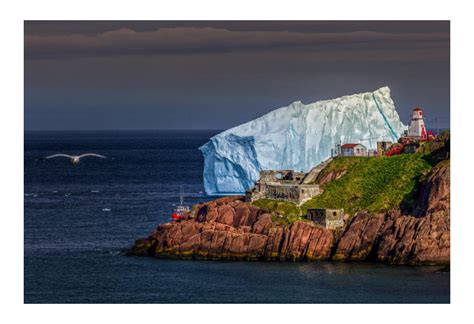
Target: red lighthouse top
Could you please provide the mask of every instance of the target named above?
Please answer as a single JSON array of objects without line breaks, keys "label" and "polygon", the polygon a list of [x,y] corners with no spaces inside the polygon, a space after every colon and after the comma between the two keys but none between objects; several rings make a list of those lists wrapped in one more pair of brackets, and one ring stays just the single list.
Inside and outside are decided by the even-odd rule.
[{"label": "red lighthouse top", "polygon": [[419,119],[423,118],[423,110],[419,107],[415,107],[412,112],[412,119]]}]

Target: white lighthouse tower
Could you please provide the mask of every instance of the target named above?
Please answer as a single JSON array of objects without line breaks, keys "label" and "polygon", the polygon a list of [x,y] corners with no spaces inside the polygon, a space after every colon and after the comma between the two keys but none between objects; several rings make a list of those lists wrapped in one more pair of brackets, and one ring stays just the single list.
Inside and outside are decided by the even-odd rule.
[{"label": "white lighthouse tower", "polygon": [[413,138],[417,140],[426,140],[427,136],[427,134],[423,118],[423,112],[421,108],[417,107],[413,109],[411,122],[409,127],[408,130],[408,136]]}]

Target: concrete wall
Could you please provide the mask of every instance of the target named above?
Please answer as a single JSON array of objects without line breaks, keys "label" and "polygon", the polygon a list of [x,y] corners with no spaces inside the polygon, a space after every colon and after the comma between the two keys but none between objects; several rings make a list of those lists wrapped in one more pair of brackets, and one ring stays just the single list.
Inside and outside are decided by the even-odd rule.
[{"label": "concrete wall", "polygon": [[303,179],[307,173],[290,170],[262,170],[260,172],[259,181],[262,182],[283,182],[283,181],[295,184],[300,184]]},{"label": "concrete wall", "polygon": [[300,201],[299,200],[299,191],[297,186],[285,185],[268,185],[266,186],[266,190],[265,197],[271,199],[286,200],[296,202]]},{"label": "concrete wall", "polygon": [[264,198],[271,199],[288,201],[300,204],[306,201],[319,194],[320,194],[320,189],[318,185],[310,185],[288,184],[279,184],[277,183],[273,184],[263,183],[259,182],[253,190],[246,193],[246,201],[253,201]]},{"label": "concrete wall", "polygon": [[319,186],[320,185],[302,185],[300,186],[299,187],[300,195],[299,199],[299,203],[302,203],[321,193]]},{"label": "concrete wall", "polygon": [[343,221],[344,213],[342,209],[327,209],[326,212],[326,228],[335,229],[344,225],[344,219]]},{"label": "concrete wall", "polygon": [[[320,189],[318,185],[312,185],[302,182],[308,181],[306,173],[289,170],[262,170],[260,173],[260,177],[253,188],[249,189],[246,193],[246,201],[251,202],[256,200],[265,198],[269,199],[282,200],[293,202],[297,204],[300,204],[321,193]],[[330,160],[328,160],[318,169],[313,168],[313,172],[316,176]]]},{"label": "concrete wall", "polygon": [[311,220],[316,223],[325,227],[326,225],[326,214],[324,209],[309,209],[308,211],[307,218]]},{"label": "concrete wall", "polygon": [[308,209],[307,218],[322,226],[326,227],[324,228],[335,229],[344,226],[344,219],[343,221],[344,213],[344,209]]}]

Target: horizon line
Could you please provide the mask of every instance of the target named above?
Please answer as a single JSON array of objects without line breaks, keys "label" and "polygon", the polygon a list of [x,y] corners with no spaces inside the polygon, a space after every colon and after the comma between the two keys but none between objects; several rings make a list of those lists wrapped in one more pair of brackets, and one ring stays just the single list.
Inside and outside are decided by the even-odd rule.
[{"label": "horizon line", "polygon": [[210,128],[206,129],[194,129],[190,128],[192,129],[24,129],[24,132],[55,132],[55,131],[59,132],[76,131],[80,132],[91,131],[223,131],[226,129],[214,129]]},{"label": "horizon line", "polygon": [[[204,129],[205,128],[201,129],[28,129],[24,129],[24,132],[88,132],[92,132],[97,131],[95,132],[106,131],[224,131],[227,129],[214,129],[210,128]],[[443,130],[450,129],[450,124],[446,127],[441,125],[438,128]],[[428,130],[432,130],[429,127]]]}]

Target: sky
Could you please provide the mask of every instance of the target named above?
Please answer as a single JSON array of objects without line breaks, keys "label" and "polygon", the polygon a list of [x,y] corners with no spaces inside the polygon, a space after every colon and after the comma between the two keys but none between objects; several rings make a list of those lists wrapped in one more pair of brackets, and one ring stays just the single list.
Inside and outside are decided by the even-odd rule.
[{"label": "sky", "polygon": [[450,128],[450,21],[26,21],[24,38],[25,122],[25,130],[85,130],[226,129],[251,120],[273,110],[297,101],[308,103],[358,93],[372,91],[388,85],[397,110],[404,124],[409,121],[411,110],[416,106],[423,107],[428,128],[440,127]]}]

